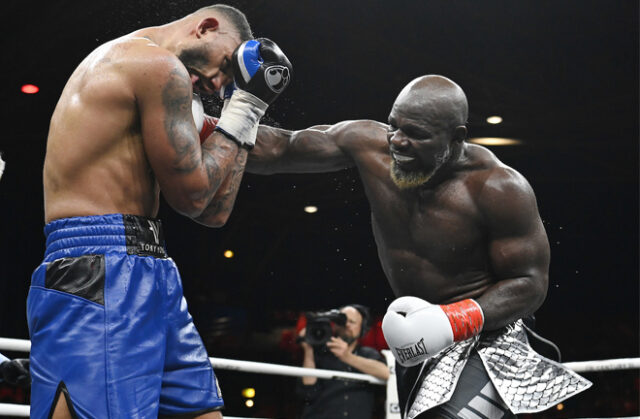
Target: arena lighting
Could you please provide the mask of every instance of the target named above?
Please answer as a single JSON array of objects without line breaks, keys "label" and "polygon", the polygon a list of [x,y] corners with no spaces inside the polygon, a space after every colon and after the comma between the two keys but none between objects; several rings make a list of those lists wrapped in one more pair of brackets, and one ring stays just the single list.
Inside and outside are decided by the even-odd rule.
[{"label": "arena lighting", "polygon": [[509,146],[518,145],[522,144],[522,141],[516,139],[495,137],[478,137],[469,139],[469,142],[476,144],[488,146]]},{"label": "arena lighting", "polygon": [[564,409],[564,405],[561,403],[560,403],[556,406],[557,410],[562,410]]},{"label": "arena lighting", "polygon": [[38,92],[39,91],[39,87],[35,85],[31,84],[24,84],[26,85],[22,85],[21,90],[23,93],[28,94],[34,94]]},{"label": "arena lighting", "polygon": [[254,401],[250,399],[245,401],[245,404],[248,408],[252,408],[254,405]]},{"label": "arena lighting", "polygon": [[306,206],[304,209],[305,212],[312,214],[312,213],[316,213],[318,210],[319,209],[315,206]]},{"label": "arena lighting", "polygon": [[254,388],[244,388],[242,391],[242,396],[249,399],[255,397],[255,393],[256,393]]},{"label": "arena lighting", "polygon": [[234,256],[234,252],[230,250],[226,250],[223,254],[225,258],[233,258]]},{"label": "arena lighting", "polygon": [[498,116],[491,116],[486,119],[486,121],[490,124],[499,124],[503,121],[502,117]]}]

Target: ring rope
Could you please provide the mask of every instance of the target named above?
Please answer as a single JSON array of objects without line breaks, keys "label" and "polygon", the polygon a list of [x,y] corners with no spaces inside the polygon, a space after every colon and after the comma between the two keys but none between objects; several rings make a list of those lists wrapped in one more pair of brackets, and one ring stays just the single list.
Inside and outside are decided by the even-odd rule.
[{"label": "ring rope", "polygon": [[[377,378],[364,374],[318,369],[307,368],[276,364],[218,358],[209,358],[213,367],[220,369],[256,373],[302,377],[309,376],[326,379],[340,379],[364,381],[372,384],[381,385],[387,384],[386,382]],[[614,359],[577,362],[569,362],[562,364],[576,372],[593,372],[636,369],[640,369],[640,358]],[[31,352],[31,342],[27,340],[0,337],[0,350],[20,352]],[[0,403],[0,416],[29,417],[30,406],[24,405]],[[244,418],[237,418],[228,417],[228,419],[246,419]],[[389,351],[385,350],[383,354]]]},{"label": "ring rope", "polygon": [[[0,403],[0,416],[25,417],[30,417],[30,406],[26,405],[12,404]],[[255,418],[235,417],[225,416],[225,419],[253,419]]]},{"label": "ring rope", "polygon": [[[217,368],[248,372],[267,373],[279,375],[298,376],[312,376],[320,378],[342,378],[365,381],[375,384],[383,384],[383,381],[365,374],[351,373],[336,371],[312,369],[284,365],[226,359],[222,358],[210,358],[212,365]],[[640,369],[640,358],[622,358],[618,359],[597,360],[576,362],[567,362],[562,365],[576,372],[592,372],[636,369]],[[4,350],[22,352],[29,352],[31,348],[31,342],[27,340],[0,337],[0,350]]]},{"label": "ring rope", "polygon": [[366,374],[345,372],[332,370],[307,368],[276,364],[218,358],[208,358],[214,368],[221,369],[255,373],[279,375],[301,377],[305,376],[314,377],[325,379],[341,379],[361,381],[379,385],[386,385],[386,381],[374,377]]}]

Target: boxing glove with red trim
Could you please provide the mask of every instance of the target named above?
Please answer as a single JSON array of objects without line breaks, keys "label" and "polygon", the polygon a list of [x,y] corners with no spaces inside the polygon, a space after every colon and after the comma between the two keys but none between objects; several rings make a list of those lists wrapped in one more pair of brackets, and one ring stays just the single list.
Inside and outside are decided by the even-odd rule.
[{"label": "boxing glove with red trim", "polygon": [[200,97],[194,92],[192,102],[192,112],[194,121],[199,134],[201,144],[213,133],[217,124],[218,118],[216,118],[206,114]]},{"label": "boxing glove with red trim", "polygon": [[484,316],[481,307],[476,301],[469,299],[446,305],[435,305],[416,297],[407,296],[396,299],[392,302],[382,321],[382,328],[384,336],[394,356],[399,364],[407,367],[419,364],[456,342],[465,340],[481,332],[484,320]]}]

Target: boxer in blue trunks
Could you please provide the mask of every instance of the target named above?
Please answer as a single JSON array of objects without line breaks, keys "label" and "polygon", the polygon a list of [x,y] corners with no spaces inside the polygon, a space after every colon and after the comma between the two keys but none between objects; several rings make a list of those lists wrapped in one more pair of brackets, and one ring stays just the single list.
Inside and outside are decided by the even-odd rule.
[{"label": "boxer in blue trunks", "polygon": [[[222,4],[203,8],[183,18],[159,27],[144,28],[98,47],[83,60],[68,80],[51,119],[44,170],[46,252],[43,263],[35,270],[27,302],[27,316],[32,344],[31,361],[32,386],[31,409],[32,418],[128,418],[185,417],[220,418],[223,399],[203,344],[189,315],[178,270],[166,253],[161,222],[157,218],[160,190],[172,209],[200,223],[214,227],[223,225],[231,212],[245,165],[248,150],[254,146],[259,118],[287,85],[292,65],[276,44],[267,39],[253,39],[244,13]],[[225,105],[218,121],[204,113],[197,95],[224,93]]]}]

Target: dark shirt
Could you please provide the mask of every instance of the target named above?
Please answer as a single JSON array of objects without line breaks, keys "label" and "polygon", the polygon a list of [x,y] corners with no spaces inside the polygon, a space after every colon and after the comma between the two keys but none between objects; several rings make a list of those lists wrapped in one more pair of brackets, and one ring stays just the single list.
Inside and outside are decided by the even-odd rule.
[{"label": "dark shirt", "polygon": [[[318,379],[315,385],[308,386],[302,384],[302,380],[298,379],[297,392],[303,398],[305,407],[302,415],[303,419],[339,419],[343,418],[364,419],[370,419],[373,413],[375,390],[375,385],[366,382],[335,379],[334,380]],[[338,359],[325,347],[313,350],[317,368],[359,373],[363,373]],[[364,358],[377,360],[386,364],[383,356],[374,348],[357,346],[353,353]]]}]

